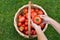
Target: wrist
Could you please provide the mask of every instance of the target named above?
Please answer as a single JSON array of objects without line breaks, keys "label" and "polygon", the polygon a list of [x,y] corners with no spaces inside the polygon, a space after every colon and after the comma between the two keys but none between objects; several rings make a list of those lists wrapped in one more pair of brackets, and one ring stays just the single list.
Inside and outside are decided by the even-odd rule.
[{"label": "wrist", "polygon": [[53,19],[49,17],[49,18],[48,22],[47,20],[48,24],[52,24],[51,23]]}]

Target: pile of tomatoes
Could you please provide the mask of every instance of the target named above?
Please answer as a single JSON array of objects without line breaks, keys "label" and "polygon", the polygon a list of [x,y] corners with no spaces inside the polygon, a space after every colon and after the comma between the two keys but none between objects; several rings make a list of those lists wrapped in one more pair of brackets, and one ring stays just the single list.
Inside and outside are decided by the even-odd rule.
[{"label": "pile of tomatoes", "polygon": [[[17,22],[18,30],[23,33],[23,34],[28,35],[28,7],[25,8],[21,10],[22,11],[18,13],[20,14],[17,16]],[[46,24],[44,22],[43,24],[43,19],[41,19],[39,15],[44,15],[44,13],[41,9],[37,8],[31,8],[31,13],[30,17],[31,15],[31,20],[34,20],[32,21],[38,25],[40,25],[41,29],[43,30]],[[35,30],[32,26],[33,25],[30,25],[31,31],[31,35],[36,35],[36,31]]]}]

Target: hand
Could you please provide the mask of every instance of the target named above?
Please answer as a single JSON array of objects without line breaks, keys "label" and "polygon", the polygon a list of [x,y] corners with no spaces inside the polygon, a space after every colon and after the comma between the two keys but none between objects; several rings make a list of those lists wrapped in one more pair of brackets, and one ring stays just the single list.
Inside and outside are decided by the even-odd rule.
[{"label": "hand", "polygon": [[31,23],[34,29],[38,29],[41,30],[41,27],[38,25],[34,23],[33,22],[31,19]]},{"label": "hand", "polygon": [[49,22],[51,19],[49,16],[45,15],[40,15],[40,17],[46,22],[44,23],[49,23]]},{"label": "hand", "polygon": [[45,35],[41,29],[42,28],[38,25],[34,23],[33,22],[31,19],[31,23],[33,27],[36,31],[38,38],[38,40],[47,40],[46,36]]}]

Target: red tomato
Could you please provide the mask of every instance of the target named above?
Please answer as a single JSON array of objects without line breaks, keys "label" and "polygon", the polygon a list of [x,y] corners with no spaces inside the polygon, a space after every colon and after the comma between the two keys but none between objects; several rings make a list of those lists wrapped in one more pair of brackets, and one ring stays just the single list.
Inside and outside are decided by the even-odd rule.
[{"label": "red tomato", "polygon": [[19,22],[17,25],[17,26],[21,26],[23,24]]},{"label": "red tomato", "polygon": [[41,28],[43,29],[44,28],[46,24],[42,24],[44,23],[40,24]]},{"label": "red tomato", "polygon": [[31,12],[31,13],[35,11],[34,10],[32,7]]},{"label": "red tomato", "polygon": [[41,9],[40,11],[39,9],[38,14],[43,15],[44,13]]},{"label": "red tomato", "polygon": [[24,29],[25,30],[27,31],[28,30],[28,26],[25,26]]},{"label": "red tomato", "polygon": [[34,30],[31,30],[31,35],[33,35]]},{"label": "red tomato", "polygon": [[24,27],[25,27],[25,24],[21,25]]},{"label": "red tomato", "polygon": [[25,25],[28,25],[28,22],[25,22]]},{"label": "red tomato", "polygon": [[28,13],[28,9],[26,8],[24,8],[23,11],[24,13]]},{"label": "red tomato", "polygon": [[33,20],[36,24],[40,24],[42,21],[42,20],[39,16],[35,16]]},{"label": "red tomato", "polygon": [[24,22],[25,21],[25,17],[21,17],[20,19],[19,17],[19,22]]},{"label": "red tomato", "polygon": [[23,31],[24,29],[23,25],[22,27],[21,25],[19,28],[20,31]]},{"label": "red tomato", "polygon": [[25,34],[28,35],[28,31],[25,31]]},{"label": "red tomato", "polygon": [[26,22],[28,22],[28,19],[26,19]]},{"label": "red tomato", "polygon": [[23,16],[19,15],[18,14],[18,18],[21,18]]},{"label": "red tomato", "polygon": [[35,11],[38,12],[39,10],[40,9],[36,8]]},{"label": "red tomato", "polygon": [[33,35],[36,35],[36,31],[35,32],[34,30]]},{"label": "red tomato", "polygon": [[38,15],[37,14],[36,12],[32,12],[31,15],[33,20],[34,16]]},{"label": "red tomato", "polygon": [[32,29],[31,31],[31,35],[36,35],[36,31]]},{"label": "red tomato", "polygon": [[27,14],[26,12],[25,17],[28,18],[28,13]]}]

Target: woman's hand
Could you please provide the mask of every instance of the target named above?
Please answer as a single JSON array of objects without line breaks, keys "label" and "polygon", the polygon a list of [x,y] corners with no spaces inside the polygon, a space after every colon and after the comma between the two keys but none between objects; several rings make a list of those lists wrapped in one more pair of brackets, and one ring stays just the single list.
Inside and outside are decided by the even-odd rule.
[{"label": "woman's hand", "polygon": [[33,22],[31,19],[31,23],[33,27],[33,28],[37,30],[37,29],[41,30],[41,27],[38,25],[34,23]]},{"label": "woman's hand", "polygon": [[40,16],[45,22],[46,23],[51,24],[54,29],[60,34],[60,24],[58,22],[51,18],[46,15],[40,15]]},{"label": "woman's hand", "polygon": [[36,31],[38,39],[39,40],[47,40],[46,36],[45,35],[41,29],[42,28],[38,25],[34,23],[33,22],[31,19],[31,23],[33,27]]},{"label": "woman's hand", "polygon": [[40,16],[45,22],[46,23],[50,23],[51,19],[49,16],[45,15],[40,15]]}]

